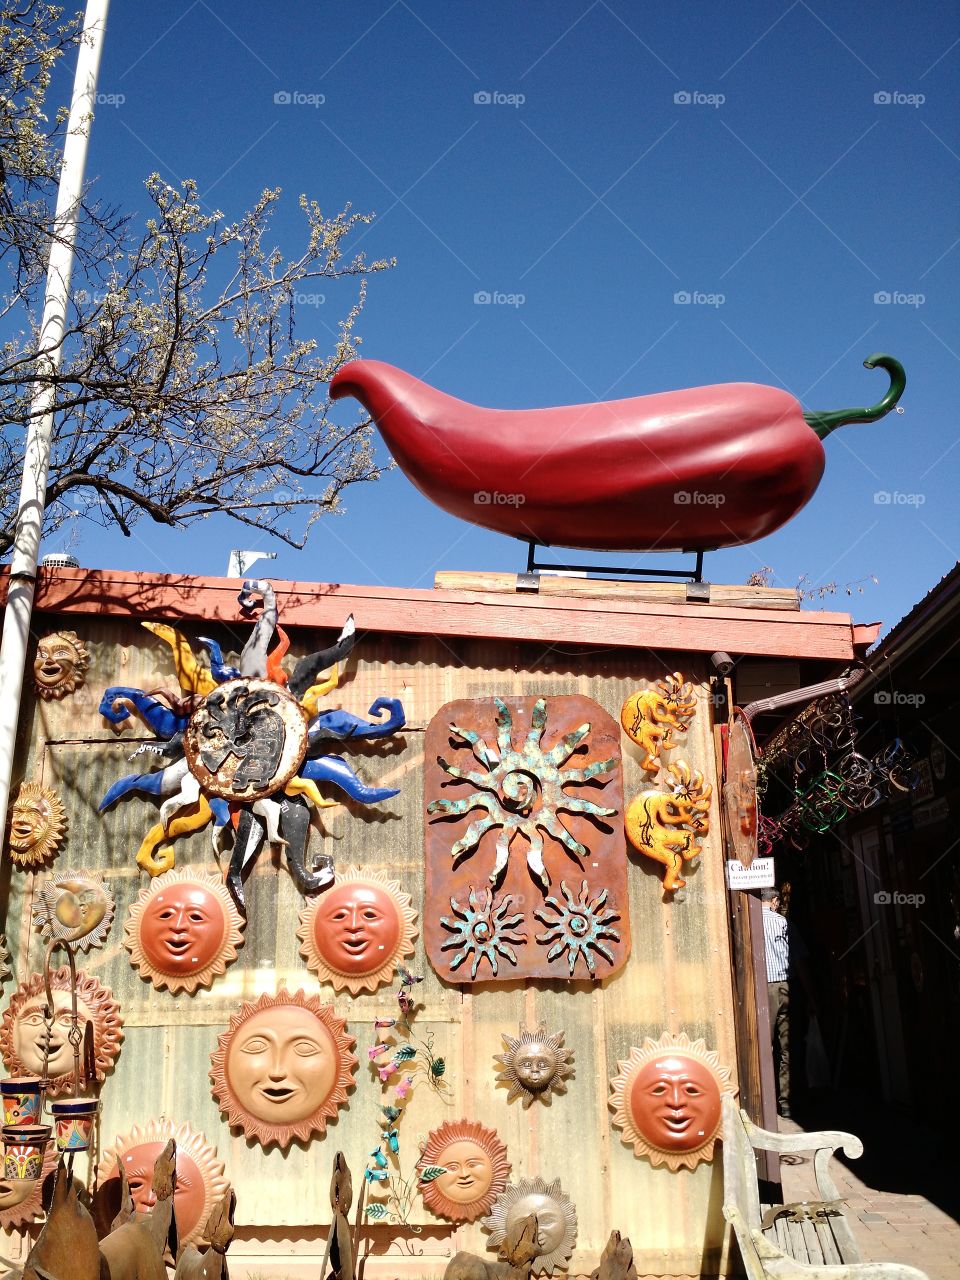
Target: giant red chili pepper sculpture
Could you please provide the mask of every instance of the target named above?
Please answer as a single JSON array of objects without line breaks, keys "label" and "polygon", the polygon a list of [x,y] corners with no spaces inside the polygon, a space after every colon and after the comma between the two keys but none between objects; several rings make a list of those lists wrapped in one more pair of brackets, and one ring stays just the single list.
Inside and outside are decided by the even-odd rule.
[{"label": "giant red chili pepper sculpture", "polygon": [[843,423],[875,421],[893,409],[905,388],[904,368],[889,355],[875,354],[863,363],[887,370],[891,386],[873,408],[804,413],[796,399],[783,389],[748,383],[722,384],[595,404],[514,411],[481,408],[448,396],[385,362],[360,360],[344,366],[330,382],[331,399],[355,396],[375,420],[398,465],[423,494],[449,513],[496,531],[539,543],[598,550],[705,550],[751,542],[774,531],[796,514],[814,494],[826,464],[821,439]]}]

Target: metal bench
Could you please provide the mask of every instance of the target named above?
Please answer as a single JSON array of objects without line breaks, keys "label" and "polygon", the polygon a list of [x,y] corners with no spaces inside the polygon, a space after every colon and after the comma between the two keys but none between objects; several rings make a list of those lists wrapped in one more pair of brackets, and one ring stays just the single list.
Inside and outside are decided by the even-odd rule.
[{"label": "metal bench", "polygon": [[[724,1216],[735,1232],[748,1279],[816,1277],[820,1280],[928,1280],[924,1273],[911,1266],[888,1262],[864,1263],[843,1210],[843,1201],[826,1167],[833,1153],[840,1147],[848,1157],[857,1158],[862,1154],[862,1143],[855,1136],[834,1130],[790,1135],[769,1132],[754,1125],[729,1094],[723,1098],[723,1134]],[[820,1201],[785,1205],[765,1205],[760,1202],[756,1154],[759,1149],[783,1153],[815,1152],[814,1165]]]}]

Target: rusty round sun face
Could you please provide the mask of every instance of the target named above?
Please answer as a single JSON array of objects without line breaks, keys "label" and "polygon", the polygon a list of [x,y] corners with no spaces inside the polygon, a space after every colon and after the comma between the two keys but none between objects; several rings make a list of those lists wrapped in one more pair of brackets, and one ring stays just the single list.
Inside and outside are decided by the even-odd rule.
[{"label": "rusty round sun face", "polygon": [[611,1101],[614,1125],[622,1130],[622,1142],[633,1146],[635,1155],[648,1157],[654,1166],[664,1164],[671,1169],[694,1168],[701,1160],[710,1160],[720,1127],[722,1094],[732,1092],[729,1069],[720,1065],[717,1053],[707,1049],[703,1040],[690,1041],[684,1032],[677,1036],[665,1031],[657,1041],[648,1038],[642,1049],[632,1048],[628,1060],[618,1064],[618,1074],[611,1083]]},{"label": "rusty round sun face", "polygon": [[302,990],[292,994],[282,988],[275,996],[265,995],[255,1002],[244,1004],[219,1039],[210,1071],[214,1097],[231,1125],[265,1146],[276,1144],[285,1148],[292,1140],[309,1141],[315,1134],[324,1135],[327,1122],[345,1105],[358,1061],[352,1050],[357,1042],[347,1033],[345,1021],[334,1014],[332,1006],[322,1004],[318,996],[307,996]]},{"label": "rusty round sun face", "polygon": [[378,872],[357,867],[339,870],[335,886],[307,900],[300,914],[300,925],[297,934],[308,967],[337,991],[346,989],[355,994],[362,990],[372,990],[392,980],[397,963],[413,954],[417,928],[410,896],[403,892],[399,883]]},{"label": "rusty round sun face", "polygon": [[141,975],[159,988],[192,993],[200,987],[208,987],[237,957],[237,948],[243,944],[242,930],[244,922],[219,876],[189,868],[167,872],[144,887],[131,907],[125,926],[124,944]]},{"label": "rusty round sun face", "polygon": [[201,1239],[204,1226],[214,1206],[230,1190],[224,1174],[224,1162],[218,1158],[216,1149],[199,1133],[186,1124],[164,1119],[152,1119],[142,1126],[134,1126],[130,1132],[118,1137],[105,1151],[97,1172],[98,1183],[119,1177],[119,1165],[124,1168],[137,1214],[146,1213],[152,1209],[152,1185],[154,1165],[170,1138],[176,1142],[176,1183],[174,1203],[179,1237],[182,1244],[192,1243]]},{"label": "rusty round sun face", "polygon": [[471,1222],[488,1213],[495,1199],[505,1189],[510,1171],[506,1148],[496,1132],[474,1121],[461,1120],[457,1122],[446,1122],[428,1135],[418,1162],[421,1195],[425,1205],[436,1215],[454,1221]]},{"label": "rusty round sun face", "polygon": [[184,734],[184,747],[189,767],[206,793],[229,801],[253,801],[268,797],[288,783],[303,763],[307,747],[308,712],[282,687],[268,680],[245,678],[225,682],[208,695],[194,713]]}]

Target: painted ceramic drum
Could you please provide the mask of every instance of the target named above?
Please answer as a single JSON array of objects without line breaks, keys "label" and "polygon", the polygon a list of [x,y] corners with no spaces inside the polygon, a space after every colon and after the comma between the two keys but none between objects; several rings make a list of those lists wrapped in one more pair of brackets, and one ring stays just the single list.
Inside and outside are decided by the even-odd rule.
[{"label": "painted ceramic drum", "polygon": [[2,1131],[2,1138],[4,1153],[4,1179],[27,1182],[36,1181],[40,1177],[44,1162],[44,1155],[51,1136],[50,1125],[26,1124],[22,1125],[4,1125]]},{"label": "painted ceramic drum", "polygon": [[3,1105],[3,1122],[5,1126],[23,1124],[39,1124],[41,1115],[42,1091],[42,1082],[40,1076],[25,1076],[11,1078],[0,1081],[0,1093]]},{"label": "painted ceramic drum", "polygon": [[684,1032],[677,1036],[665,1031],[658,1040],[647,1039],[642,1049],[633,1048],[626,1062],[618,1063],[618,1074],[611,1083],[610,1107],[614,1110],[613,1124],[622,1130],[622,1142],[633,1146],[635,1155],[648,1157],[653,1165],[663,1164],[672,1169],[693,1168],[702,1160],[710,1160],[720,1127],[722,1094],[733,1092],[729,1069],[720,1065],[717,1053],[707,1049],[703,1040],[691,1041]]},{"label": "painted ceramic drum", "polygon": [[57,1150],[61,1152],[85,1151],[89,1149],[92,1135],[99,1109],[99,1101],[91,1099],[65,1099],[51,1103],[51,1112],[53,1116]]},{"label": "painted ceramic drum", "polygon": [[244,921],[220,877],[188,867],[170,871],[150,881],[140,892],[124,925],[124,946],[131,954],[131,962],[155,987],[191,993],[199,987],[207,987],[237,958],[237,948],[243,944],[242,931]]},{"label": "painted ceramic drum", "polygon": [[334,1014],[332,1006],[322,1004],[318,996],[307,996],[302,990],[292,994],[282,988],[275,996],[263,995],[258,1001],[244,1004],[219,1039],[210,1070],[214,1097],[231,1125],[265,1146],[276,1144],[285,1148],[294,1138],[307,1142],[315,1134],[324,1135],[327,1123],[345,1103],[358,1060],[352,1051],[357,1041],[347,1033],[345,1021]]},{"label": "painted ceramic drum", "polygon": [[414,953],[417,927],[410,896],[403,892],[400,884],[382,873],[359,867],[338,868],[336,885],[321,894],[307,900],[300,914],[300,926],[296,934],[301,942],[300,950],[309,968],[336,990],[348,990],[353,994],[363,990],[372,990],[393,980],[397,963]]}]

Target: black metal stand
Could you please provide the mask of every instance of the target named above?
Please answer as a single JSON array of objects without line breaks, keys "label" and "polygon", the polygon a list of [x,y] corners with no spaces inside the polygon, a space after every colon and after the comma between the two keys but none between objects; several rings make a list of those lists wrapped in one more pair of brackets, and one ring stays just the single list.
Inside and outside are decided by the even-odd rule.
[{"label": "black metal stand", "polygon": [[558,563],[545,564],[537,562],[535,557],[536,547],[547,545],[532,539],[525,539],[528,549],[526,573],[531,575],[538,574],[541,570],[583,572],[620,577],[648,577],[685,579],[695,583],[702,583],[703,562],[704,552],[697,550],[695,566],[675,569]]}]

